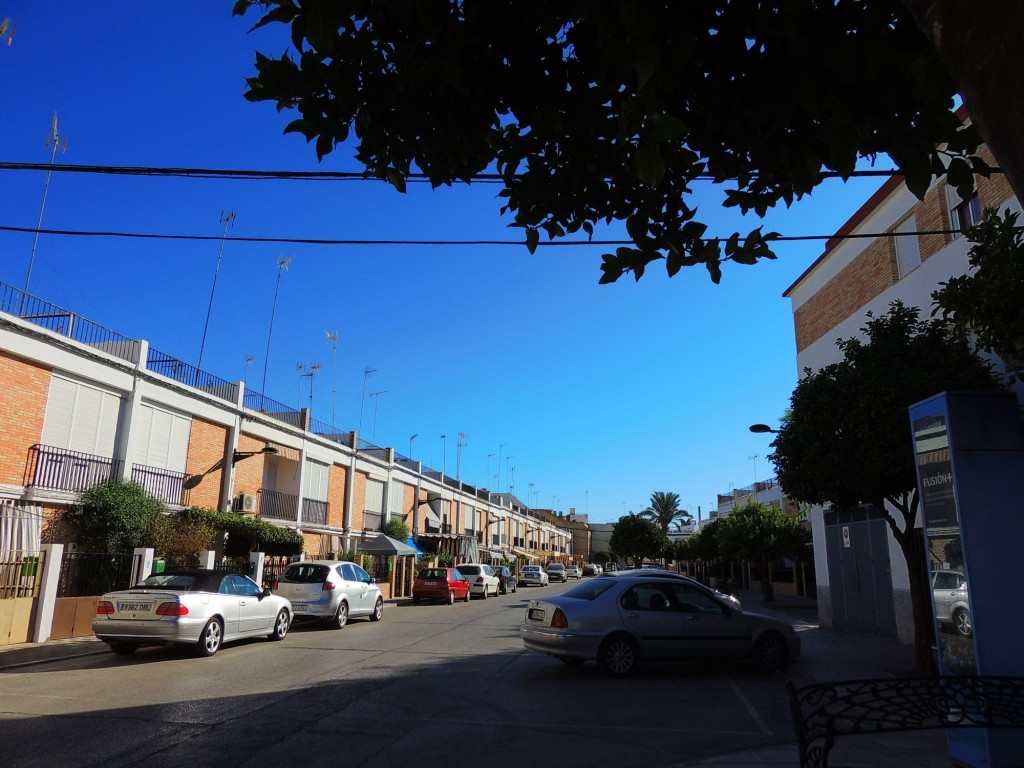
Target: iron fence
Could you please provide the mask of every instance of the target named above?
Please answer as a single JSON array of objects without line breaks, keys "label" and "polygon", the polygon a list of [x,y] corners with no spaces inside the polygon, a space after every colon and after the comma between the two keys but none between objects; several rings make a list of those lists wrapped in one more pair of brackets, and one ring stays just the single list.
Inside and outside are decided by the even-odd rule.
[{"label": "iron fence", "polygon": [[148,352],[146,365],[148,370],[164,376],[180,383],[202,391],[230,403],[234,403],[237,396],[237,385],[231,383],[155,349],[150,347]]},{"label": "iron fence", "polygon": [[33,553],[18,551],[11,551],[0,560],[0,599],[5,599],[29,597],[38,597],[40,593],[40,587],[45,559],[44,553]]},{"label": "iron fence", "polygon": [[119,474],[123,462],[109,457],[103,457],[40,444],[36,444],[29,449],[30,485],[42,488],[81,492],[106,481]]},{"label": "iron fence", "polygon": [[65,552],[62,559],[57,593],[57,597],[73,597],[94,596],[131,587],[135,563],[134,554]]}]

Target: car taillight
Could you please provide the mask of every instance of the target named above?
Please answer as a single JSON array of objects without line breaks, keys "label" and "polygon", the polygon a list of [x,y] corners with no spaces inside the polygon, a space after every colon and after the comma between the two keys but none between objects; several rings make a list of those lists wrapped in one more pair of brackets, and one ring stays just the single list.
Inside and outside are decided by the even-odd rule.
[{"label": "car taillight", "polygon": [[271,586],[272,590],[278,590],[279,586],[279,583],[277,579],[274,579]]},{"label": "car taillight", "polygon": [[159,616],[183,616],[189,613],[187,606],[177,602],[166,602],[159,605],[154,613]]},{"label": "car taillight", "polygon": [[329,580],[324,582],[322,587],[322,591],[332,591],[337,587]]},{"label": "car taillight", "polygon": [[564,612],[559,608],[557,608],[552,616],[551,627],[554,628],[568,628],[568,622]]},{"label": "car taillight", "polygon": [[97,604],[96,611],[96,615],[111,615],[115,613],[115,609],[113,603],[105,600],[100,600]]},{"label": "car taillight", "polygon": [[478,584],[485,584],[486,582],[485,578],[482,576],[478,576],[476,580],[477,585]]}]

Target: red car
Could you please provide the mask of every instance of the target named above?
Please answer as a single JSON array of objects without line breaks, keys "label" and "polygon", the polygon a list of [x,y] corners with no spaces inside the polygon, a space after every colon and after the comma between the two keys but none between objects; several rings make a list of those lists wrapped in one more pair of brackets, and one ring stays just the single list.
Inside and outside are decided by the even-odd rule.
[{"label": "red car", "polygon": [[422,570],[414,581],[413,590],[413,602],[417,603],[424,599],[431,600],[442,600],[452,605],[457,599],[468,603],[470,599],[470,586],[468,581],[456,568],[444,567],[433,567]]}]

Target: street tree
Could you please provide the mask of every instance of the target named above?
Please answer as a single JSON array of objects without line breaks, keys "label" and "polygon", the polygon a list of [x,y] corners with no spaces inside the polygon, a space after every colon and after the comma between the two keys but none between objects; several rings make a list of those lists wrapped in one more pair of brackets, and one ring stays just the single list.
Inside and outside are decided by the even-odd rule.
[{"label": "street tree", "polygon": [[771,456],[781,486],[793,500],[848,510],[867,502],[882,512],[906,562],[911,596],[917,661],[922,671],[931,669],[931,617],[924,544],[918,524],[918,502],[914,456],[908,410],[912,404],[946,390],[994,390],[1000,386],[991,366],[976,354],[963,334],[939,319],[921,320],[920,310],[894,301],[884,316],[869,315],[861,337],[837,341],[844,358],[815,372],[807,370],[791,395],[791,406],[772,444],[774,452]]},{"label": "street tree", "polygon": [[793,518],[780,509],[760,502],[750,501],[735,509],[722,519],[717,536],[720,551],[725,558],[759,563],[763,602],[773,602],[772,565],[774,561],[785,557],[803,559],[811,535]]},{"label": "street tree", "polygon": [[137,483],[117,478],[111,478],[82,492],[77,501],[62,514],[63,522],[72,529],[85,549],[100,553],[127,553],[137,547],[150,546],[154,521],[164,512],[164,506],[160,501],[152,497]]},{"label": "street tree", "polygon": [[651,494],[649,506],[640,512],[640,516],[650,520],[658,525],[663,533],[667,534],[671,525],[676,522],[687,523],[692,519],[688,512],[679,506],[680,498],[677,493],[656,491]]},{"label": "street tree", "polygon": [[[711,233],[695,199],[695,186],[709,180],[721,185],[725,205],[762,217],[777,204],[791,205],[831,176],[847,179],[862,161],[888,155],[913,193],[922,198],[932,178],[945,173],[963,197],[973,188],[974,172],[989,171],[975,153],[983,137],[1020,198],[1024,200],[1024,152],[1018,139],[1024,95],[1004,86],[1024,74],[1024,49],[1015,38],[1024,26],[1024,5],[1016,0],[966,4],[943,0],[862,0],[854,2],[722,0],[525,3],[376,3],[359,0],[235,0],[234,13],[242,16],[255,6],[262,14],[253,27],[288,26],[292,50],[270,56],[258,52],[245,98],[297,113],[284,130],[307,138],[321,160],[340,146],[351,146],[368,176],[386,180],[402,192],[412,174],[423,174],[434,187],[475,180],[488,171],[504,186],[498,195],[532,253],[542,239],[581,233],[593,238],[597,225],[623,221],[631,244],[603,254],[600,283],[613,282],[628,272],[638,280],[652,262],[663,261],[670,277],[686,266],[702,265],[718,283],[724,261],[748,265],[773,256],[774,234],[756,227],[745,233]],[[956,111],[956,94],[963,94],[971,121],[967,126]]]},{"label": "street tree", "polygon": [[967,230],[964,235],[972,244],[968,254],[970,269],[967,274],[951,278],[932,294],[936,307],[932,314],[941,313],[943,318],[951,321],[974,335],[980,347],[999,356],[1015,378],[1024,380],[1024,232],[1017,226],[1018,212],[1006,211],[1001,217],[995,209],[987,209],[980,224]]},{"label": "street tree", "polygon": [[668,538],[655,523],[637,514],[630,514],[619,518],[613,529],[609,542],[611,550],[632,561],[635,567],[641,567],[645,558],[658,558],[663,556],[669,544]]}]

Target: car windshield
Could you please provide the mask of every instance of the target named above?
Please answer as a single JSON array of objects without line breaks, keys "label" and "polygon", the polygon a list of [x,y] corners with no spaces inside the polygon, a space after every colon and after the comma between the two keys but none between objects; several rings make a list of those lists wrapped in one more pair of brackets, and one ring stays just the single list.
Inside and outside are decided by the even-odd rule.
[{"label": "car windshield", "polygon": [[289,566],[281,576],[280,581],[290,583],[319,583],[324,582],[327,578],[330,570],[327,566],[320,564],[299,564]]},{"label": "car windshield", "polygon": [[562,594],[565,597],[570,597],[583,600],[593,600],[613,586],[616,582],[610,579],[597,579],[595,580],[583,582]]}]

